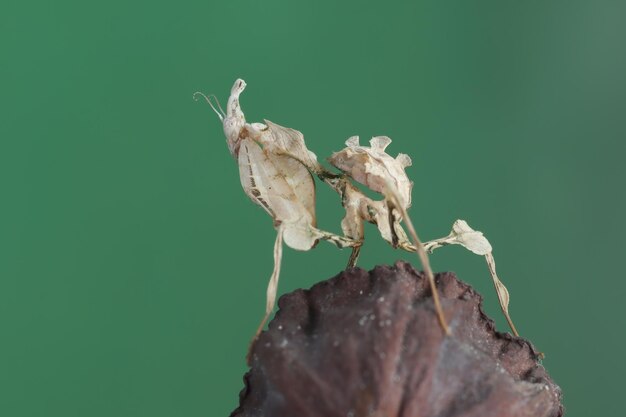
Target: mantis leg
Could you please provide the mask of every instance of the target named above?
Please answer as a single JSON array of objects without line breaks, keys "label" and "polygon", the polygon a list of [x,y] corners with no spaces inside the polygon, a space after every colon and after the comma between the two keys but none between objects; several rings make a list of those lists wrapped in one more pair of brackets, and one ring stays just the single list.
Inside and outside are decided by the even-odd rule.
[{"label": "mantis leg", "polygon": [[[251,349],[267,322],[275,306],[277,292],[281,266],[284,226],[280,225],[277,230],[277,234],[274,247],[274,268],[269,281],[267,289],[266,304],[266,308],[265,313],[259,325],[251,342],[247,358],[249,364],[252,357],[250,357]],[[362,242],[317,229],[314,229],[314,233],[321,239],[327,240],[341,248],[346,247],[353,247],[353,252],[350,260],[356,262]]]},{"label": "mantis leg", "polygon": [[[475,254],[484,256],[497,294],[502,311],[514,335],[519,337],[519,334],[512,320],[508,311],[508,307],[510,298],[508,291],[497,275],[496,271],[495,260],[492,254],[492,247],[482,233],[474,230],[463,220],[457,220],[454,224],[451,232],[448,236],[430,241],[424,243],[424,248],[430,253],[441,247],[453,244],[458,244],[463,246]],[[405,250],[412,252],[416,250],[415,246],[405,242],[401,242],[400,247]]]},{"label": "mantis leg", "polygon": [[344,204],[346,211],[345,217],[342,219],[341,226],[343,234],[358,243],[352,247],[352,251],[346,268],[351,268],[355,267],[360,253],[362,244],[364,240],[364,233],[363,220],[359,214],[359,209],[357,204]]},{"label": "mantis leg", "polygon": [[392,186],[388,185],[387,190],[391,198],[389,201],[389,212],[391,213],[395,207],[397,208],[402,216],[406,224],[409,231],[409,234],[415,243],[414,248],[419,258],[430,286],[437,316],[440,324],[446,335],[450,335],[450,331],[442,309],[437,288],[435,283],[433,271],[430,265],[429,258],[424,246],[419,238],[411,220],[411,219],[406,210],[399,202],[398,194]]},{"label": "mantis leg", "polygon": [[250,362],[250,357],[251,349],[254,343],[263,329],[273,310],[275,304],[280,273],[282,257],[283,228],[280,226],[277,230],[277,235],[274,247],[274,268],[269,281],[267,289],[266,308],[264,316],[259,325],[251,342],[247,358],[249,364]]},{"label": "mantis leg", "polygon": [[361,245],[356,246],[352,247],[352,250],[346,269],[355,267],[361,250]]},{"label": "mantis leg", "polygon": [[495,261],[491,252],[488,252],[485,256],[489,271],[491,275],[498,297],[501,308],[506,319],[512,331],[515,336],[519,337],[519,334],[514,324],[513,323],[508,311],[509,297],[508,291],[504,285],[499,279],[496,273]]},{"label": "mantis leg", "polygon": [[323,230],[315,229],[316,237],[320,239],[328,241],[336,246],[340,248],[361,246],[362,242],[352,239],[348,237],[337,235],[333,233],[324,231]]},{"label": "mantis leg", "polygon": [[329,242],[340,248],[351,247],[352,251],[346,268],[350,268],[355,266],[358,259],[360,253],[360,249],[362,245],[362,239],[353,239],[349,237],[337,235],[323,230],[315,229],[315,231],[317,238],[328,241]]}]

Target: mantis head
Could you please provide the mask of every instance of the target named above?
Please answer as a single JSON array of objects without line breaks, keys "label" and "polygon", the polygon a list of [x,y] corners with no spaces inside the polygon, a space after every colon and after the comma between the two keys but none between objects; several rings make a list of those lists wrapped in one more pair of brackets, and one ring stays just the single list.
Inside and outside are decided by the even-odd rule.
[{"label": "mantis head", "polygon": [[194,99],[198,95],[203,97],[207,101],[222,123],[230,152],[233,157],[237,158],[239,147],[239,143],[242,138],[241,133],[246,123],[245,118],[239,103],[239,97],[241,93],[245,89],[246,85],[245,81],[241,79],[237,79],[232,88],[227,104],[226,112],[225,113],[215,95],[211,95],[207,96],[200,92],[194,93]]},{"label": "mantis head", "polygon": [[245,80],[237,79],[232,87],[230,96],[227,103],[226,115],[223,120],[223,126],[230,153],[236,158],[238,153],[239,143],[241,139],[240,134],[246,122],[245,117],[240,107],[239,98],[246,86]]}]

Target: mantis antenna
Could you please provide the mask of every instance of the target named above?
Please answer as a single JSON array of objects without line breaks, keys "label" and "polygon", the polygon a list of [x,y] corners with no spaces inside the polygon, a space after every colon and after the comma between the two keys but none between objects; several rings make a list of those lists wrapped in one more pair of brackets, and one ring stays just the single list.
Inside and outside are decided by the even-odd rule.
[{"label": "mantis antenna", "polygon": [[[208,96],[201,92],[195,92],[193,95],[194,100],[198,101],[197,95],[198,95],[202,96],[216,114],[220,120],[221,121],[223,121],[223,119],[226,115],[226,114],[222,108],[219,101],[215,95],[211,94]],[[215,100],[217,107],[211,102],[211,98]]]}]

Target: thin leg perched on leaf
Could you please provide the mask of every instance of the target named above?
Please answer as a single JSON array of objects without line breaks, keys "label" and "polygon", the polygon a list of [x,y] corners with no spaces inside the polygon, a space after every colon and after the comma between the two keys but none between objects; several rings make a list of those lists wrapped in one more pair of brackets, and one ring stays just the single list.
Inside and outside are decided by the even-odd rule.
[{"label": "thin leg perched on leaf", "polygon": [[508,311],[509,298],[509,294],[507,289],[499,279],[496,273],[495,261],[491,252],[488,252],[485,256],[487,263],[499,300],[501,308],[510,327],[514,335],[520,337],[514,324],[513,323]]},{"label": "thin leg perched on leaf", "polygon": [[403,205],[399,200],[398,194],[389,183],[387,189],[394,204],[390,204],[389,210],[390,214],[394,208],[399,210],[407,226],[409,233],[415,244],[416,251],[428,280],[431,290],[438,319],[442,328],[448,336],[450,332],[440,303],[438,291],[435,282],[433,272],[431,268],[428,256],[421,241],[418,236],[411,220]]},{"label": "thin leg perched on leaf", "polygon": [[359,246],[354,246],[352,249],[351,255],[350,257],[346,268],[351,268],[355,267],[359,256],[360,255],[361,245],[357,245]]},{"label": "thin leg perched on leaf", "polygon": [[282,251],[283,229],[280,225],[277,230],[277,235],[274,247],[274,268],[267,287],[266,309],[264,316],[257,329],[254,337],[251,342],[248,354],[249,355],[252,347],[263,329],[273,310],[275,304],[280,273],[282,257]]},{"label": "thin leg perched on leaf", "polygon": [[[490,274],[492,278],[502,311],[514,335],[519,337],[519,334],[508,312],[508,308],[510,297],[507,289],[497,276],[495,262],[492,252],[492,246],[481,232],[473,230],[464,220],[457,220],[453,225],[451,233],[445,237],[426,242],[424,246],[430,254],[436,249],[444,246],[456,244],[464,246],[465,248],[478,255],[485,256]],[[401,248],[408,251],[415,251],[416,247],[409,244],[400,244]],[[411,220],[407,220],[408,226]]]}]

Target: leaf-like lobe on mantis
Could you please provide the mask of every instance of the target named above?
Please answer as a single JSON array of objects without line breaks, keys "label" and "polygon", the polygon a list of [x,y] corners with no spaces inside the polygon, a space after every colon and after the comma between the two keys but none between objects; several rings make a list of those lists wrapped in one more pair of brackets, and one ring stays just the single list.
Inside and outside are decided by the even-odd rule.
[{"label": "leaf-like lobe on mantis", "polygon": [[397,191],[404,207],[408,208],[411,204],[411,191],[413,183],[408,178],[405,171],[406,167],[411,165],[411,159],[406,154],[399,154],[395,159],[385,152],[386,147],[391,143],[391,138],[384,136],[379,136],[371,138],[369,147],[359,145],[359,139],[356,135],[346,141],[347,148],[335,153],[329,158],[329,162],[334,166],[347,174],[356,181],[383,195],[387,194],[388,185],[392,184]]},{"label": "leaf-like lobe on mantis", "polygon": [[491,252],[492,248],[490,244],[481,231],[476,231],[470,227],[466,221],[462,220],[457,220],[453,225],[452,230],[448,238],[451,240],[450,243],[455,244],[460,244],[472,252],[478,255],[485,255]]},{"label": "leaf-like lobe on mantis", "polygon": [[317,243],[315,207],[315,183],[305,163],[313,166],[318,163],[316,156],[307,150],[301,133],[269,122],[265,125],[258,123],[247,123],[239,102],[239,96],[247,84],[239,78],[233,86],[228,102],[226,115],[223,120],[224,129],[231,154],[238,160],[241,184],[245,192],[251,200],[263,208],[273,219],[276,225],[282,225],[284,243],[297,250],[309,250]]},{"label": "leaf-like lobe on mantis", "polygon": [[307,149],[304,140],[303,134],[297,130],[281,126],[266,119],[265,122],[267,127],[260,139],[269,152],[280,155],[285,155],[295,159],[301,163],[314,173],[318,173],[323,170],[319,163],[315,154]]},{"label": "leaf-like lobe on mantis", "polygon": [[372,137],[369,147],[360,145],[358,136],[353,136],[346,141],[347,148],[333,154],[328,160],[331,164],[344,172],[356,181],[383,195],[384,201],[374,201],[360,193],[354,193],[352,197],[359,202],[360,209],[360,219],[348,212],[342,224],[344,234],[348,228],[354,229],[356,225],[365,221],[376,224],[382,237],[394,247],[401,246],[408,241],[405,233],[400,225],[402,218],[399,211],[393,208],[390,204],[391,193],[398,197],[396,200],[406,209],[410,206],[412,185],[405,172],[405,168],[411,165],[411,158],[404,154],[400,154],[394,159],[384,151],[392,140],[385,136]]}]

